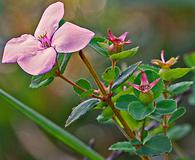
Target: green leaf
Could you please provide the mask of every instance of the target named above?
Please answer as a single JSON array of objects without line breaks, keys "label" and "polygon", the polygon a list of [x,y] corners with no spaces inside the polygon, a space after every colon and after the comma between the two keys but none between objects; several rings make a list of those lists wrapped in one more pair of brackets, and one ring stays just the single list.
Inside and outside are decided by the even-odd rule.
[{"label": "green leaf", "polygon": [[[153,94],[154,98],[154,99],[159,97],[163,91],[164,89],[164,84],[162,80],[160,80],[152,89]],[[150,83],[154,81],[159,78],[160,78],[158,73],[152,70],[146,70],[143,72],[145,72],[147,76]],[[134,83],[140,85],[141,83],[141,74],[142,73],[138,74],[139,75],[135,78]],[[140,91],[139,91],[135,89],[134,88],[134,92],[137,97],[140,95]]]},{"label": "green leaf", "polygon": [[104,109],[100,115],[98,115],[97,120],[99,123],[108,123],[112,122],[113,111],[112,110],[110,107],[106,107],[108,108]]},{"label": "green leaf", "polygon": [[128,125],[131,130],[134,130],[141,127],[142,126],[142,122],[140,121],[135,120],[128,112],[121,110],[120,113],[123,118],[124,120],[125,118],[125,122],[126,121]]},{"label": "green leaf", "polygon": [[111,67],[110,67],[106,69],[102,75],[102,79],[107,82],[110,82],[117,78],[118,74],[119,76],[120,71],[119,67],[115,67],[114,69]]},{"label": "green leaf", "polygon": [[123,95],[118,98],[116,102],[116,108],[120,110],[128,110],[128,105],[133,101],[137,101],[138,99],[133,95],[125,94],[127,95]]},{"label": "green leaf", "polygon": [[177,107],[176,101],[171,99],[164,99],[166,100],[161,100],[156,103],[156,109],[155,113],[156,112],[159,114],[164,115],[174,113],[172,112],[176,111]]},{"label": "green leaf", "polygon": [[167,134],[170,139],[172,139],[176,140],[180,139],[184,137],[190,132],[191,132],[192,128],[189,124],[182,124],[184,125],[179,125],[175,126],[172,128],[168,130]]},{"label": "green leaf", "polygon": [[153,112],[154,112],[155,108],[152,104],[145,105],[143,104],[139,101],[135,101],[131,102],[128,106],[128,111],[131,116],[136,120],[142,120],[148,116]]},{"label": "green leaf", "polygon": [[193,81],[184,81],[186,82],[181,82],[171,85],[168,89],[168,90],[171,94],[172,96],[180,94],[186,91],[190,88],[193,83]]},{"label": "green leaf", "polygon": [[58,56],[58,64],[60,72],[63,74],[71,57],[73,55],[70,53],[66,54],[62,53],[59,53]]},{"label": "green leaf", "polygon": [[139,67],[139,69],[144,71],[147,70],[151,70],[157,73],[158,73],[160,69],[154,66],[153,66],[146,64],[141,64]]},{"label": "green leaf", "polygon": [[89,99],[81,103],[76,107],[73,110],[67,120],[65,126],[66,127],[79,118],[83,115],[87,113],[89,110],[93,108],[100,102],[99,99],[93,98],[91,99]]},{"label": "green leaf", "polygon": [[166,136],[162,135],[157,135],[155,136],[150,139],[140,148],[136,151],[137,154],[142,155],[149,156],[153,156],[161,154],[166,152],[170,152],[172,148],[170,140]]},{"label": "green leaf", "polygon": [[172,114],[170,119],[168,121],[169,124],[174,123],[174,122],[185,114],[186,110],[184,107],[181,107],[179,108]]},{"label": "green leaf", "polygon": [[190,53],[192,54],[188,54],[184,55],[184,60],[185,64],[189,67],[191,67],[195,66],[195,52]]},{"label": "green leaf", "polygon": [[92,89],[91,89],[87,90],[87,91],[80,94],[80,98],[85,98],[89,97],[93,94],[94,90]]},{"label": "green leaf", "polygon": [[109,150],[117,151],[130,152],[135,152],[136,150],[136,148],[130,143],[132,142],[125,141],[123,142],[118,142],[114,144],[109,147]]},{"label": "green leaf", "polygon": [[103,56],[108,57],[109,55],[108,49],[103,47],[102,47],[101,43],[103,43],[108,44],[108,40],[102,37],[94,37],[90,42],[89,46],[96,50],[97,52],[98,53]]},{"label": "green leaf", "polygon": [[69,133],[65,130],[61,128],[51,121],[29,107],[13,97],[4,91],[0,89],[0,97],[5,100],[10,104],[9,106],[15,109],[23,114],[29,118],[38,125],[57,139],[59,140],[77,152],[86,157],[87,157],[92,160],[104,160],[104,158],[93,150],[78,139]]},{"label": "green leaf", "polygon": [[165,71],[160,73],[160,77],[164,80],[168,81],[172,81],[180,78],[184,76],[188,73],[194,69],[192,68],[176,68],[174,69],[167,70]]},{"label": "green leaf", "polygon": [[137,68],[142,62],[140,61],[141,62],[137,62],[137,63],[130,66],[119,75],[114,82],[112,86],[112,89],[115,89],[116,88],[127,80],[134,72]]},{"label": "green leaf", "polygon": [[111,59],[116,60],[118,60],[130,57],[134,56],[137,52],[139,48],[140,47],[136,47],[129,50],[126,50],[121,52],[110,55]]},{"label": "green leaf", "polygon": [[59,23],[59,27],[61,27],[65,22],[64,18],[63,20],[62,18]]},{"label": "green leaf", "polygon": [[[85,79],[80,79],[76,81],[76,84],[85,89],[86,89],[86,93],[88,91],[91,89],[91,85],[90,85],[89,81],[88,81]],[[85,93],[85,91],[83,91],[74,86],[73,88],[75,92],[79,95],[83,95],[81,94]]]},{"label": "green leaf", "polygon": [[30,88],[37,88],[49,85],[54,79],[54,77],[51,73],[47,73],[45,74],[38,75],[36,76],[32,76],[31,81]]}]

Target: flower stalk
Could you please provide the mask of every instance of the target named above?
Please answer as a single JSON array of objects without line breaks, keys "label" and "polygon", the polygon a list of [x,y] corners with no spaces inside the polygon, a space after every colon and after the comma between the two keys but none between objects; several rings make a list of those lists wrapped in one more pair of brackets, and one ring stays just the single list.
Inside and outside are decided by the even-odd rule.
[{"label": "flower stalk", "polygon": [[[61,78],[63,80],[72,86],[75,87],[80,90],[84,92],[88,91],[70,80],[63,76],[59,70],[58,69],[55,73],[57,77]],[[99,99],[103,99],[101,97],[97,96],[94,94],[92,94],[91,97]]]},{"label": "flower stalk", "polygon": [[[131,130],[126,122],[121,115],[119,111],[115,108],[114,104],[111,99],[111,96],[108,96],[105,100],[105,101],[111,108],[115,115],[119,120],[123,126],[125,131],[131,140],[135,138],[135,136],[133,132]],[[98,76],[94,69],[86,57],[83,53],[81,49],[79,52],[79,55],[83,62],[84,62],[88,69],[95,81],[100,90],[104,97],[105,95],[106,97],[107,93],[102,84],[101,81],[100,81]]]}]

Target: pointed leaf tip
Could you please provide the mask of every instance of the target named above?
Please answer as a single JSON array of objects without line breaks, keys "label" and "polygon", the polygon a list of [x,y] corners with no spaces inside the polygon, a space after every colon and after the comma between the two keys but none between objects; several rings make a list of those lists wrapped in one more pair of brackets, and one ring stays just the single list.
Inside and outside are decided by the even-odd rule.
[{"label": "pointed leaf tip", "polygon": [[79,118],[86,113],[91,109],[97,105],[100,101],[101,100],[94,98],[90,98],[92,99],[89,99],[81,103],[73,109],[73,110],[67,120],[65,126],[66,127]]}]

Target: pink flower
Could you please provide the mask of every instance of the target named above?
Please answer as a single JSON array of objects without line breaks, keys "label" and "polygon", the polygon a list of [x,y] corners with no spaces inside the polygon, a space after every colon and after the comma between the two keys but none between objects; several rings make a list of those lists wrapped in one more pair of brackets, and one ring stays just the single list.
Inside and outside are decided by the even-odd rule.
[{"label": "pink flower", "polygon": [[177,58],[173,57],[171,58],[167,61],[165,61],[164,56],[164,50],[162,50],[161,53],[161,60],[157,59],[153,59],[151,62],[151,63],[156,65],[162,68],[167,69],[169,68],[176,63],[179,58],[180,57],[175,57]]},{"label": "pink flower", "polygon": [[148,92],[159,82],[160,78],[157,79],[151,83],[149,83],[147,76],[144,71],[141,71],[141,84],[140,85],[134,84],[130,82],[128,84],[132,86],[134,88],[138,90],[143,93],[147,93]]},{"label": "pink flower", "polygon": [[118,37],[114,36],[112,32],[109,30],[108,33],[108,40],[112,42],[112,46],[111,44],[109,47],[110,52],[116,52],[120,51],[125,44],[130,44],[132,43],[131,40],[129,40],[125,41],[126,35],[127,37],[128,32],[123,33],[122,35]]},{"label": "pink flower", "polygon": [[94,33],[84,28],[82,28],[69,22],[64,23],[59,29],[59,21],[63,18],[64,12],[64,6],[62,2],[58,2],[52,4],[45,10],[37,27],[33,36],[29,34],[25,34],[17,38],[14,38],[8,41],[5,47],[3,56],[2,63],[13,63],[17,62],[22,69],[28,73],[32,75],[37,75],[45,73],[51,70],[54,65],[56,61],[57,52],[60,53],[70,53],[78,51],[84,48],[90,41],[94,35]]}]

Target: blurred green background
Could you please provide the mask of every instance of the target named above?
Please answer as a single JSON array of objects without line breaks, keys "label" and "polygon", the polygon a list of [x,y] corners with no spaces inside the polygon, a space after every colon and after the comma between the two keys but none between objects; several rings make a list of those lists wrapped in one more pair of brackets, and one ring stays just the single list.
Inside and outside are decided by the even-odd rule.
[{"label": "blurred green background", "polygon": [[[146,63],[150,63],[151,58],[159,58],[161,49],[165,49],[165,54],[166,58],[177,55],[181,56],[180,61],[176,66],[185,66],[182,57],[185,54],[195,50],[195,0],[141,0],[137,1],[133,0],[64,0],[65,10],[65,20],[93,30],[97,35],[107,36],[107,30],[111,29],[117,36],[128,30],[129,33],[128,38],[133,41],[133,46],[140,46],[139,54],[130,60],[126,60],[127,65],[141,59]],[[73,160],[82,158],[48,135],[25,117],[11,109],[7,103],[4,103],[0,98],[0,160]],[[71,87],[66,84],[61,80],[57,79],[48,87],[37,89],[30,89],[29,86],[31,77],[25,73],[16,65],[0,64],[0,87],[7,91],[59,125],[63,127],[72,107],[76,106],[80,101],[79,97],[74,94]],[[22,0],[18,1],[14,0],[0,0],[0,56],[2,58],[3,48],[7,40],[25,33],[33,33],[45,8],[54,1],[50,0]],[[66,129],[87,143],[91,138],[95,138],[95,149],[106,157],[111,153],[107,149],[110,145],[118,140],[122,140],[123,137],[116,127],[107,125],[101,125],[96,122],[97,112],[90,112]],[[73,80],[83,77],[85,77],[91,80],[85,67],[82,63],[77,54],[74,54],[65,73],[67,77]],[[99,73],[102,73],[104,68],[110,65],[109,61],[97,54],[89,48],[84,50]],[[180,142],[180,144],[186,153],[191,157],[195,157],[195,129],[193,129],[191,133]],[[188,122],[195,128],[194,113],[195,115],[195,107],[191,106],[187,103],[187,97],[183,97],[183,103],[187,109],[187,114],[177,123],[183,123]],[[190,80],[192,75],[190,73],[185,79]]]}]

